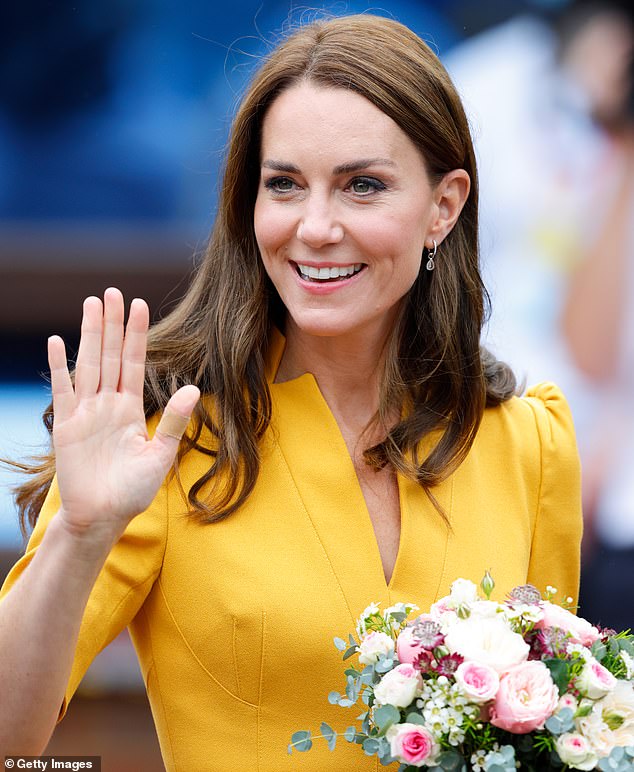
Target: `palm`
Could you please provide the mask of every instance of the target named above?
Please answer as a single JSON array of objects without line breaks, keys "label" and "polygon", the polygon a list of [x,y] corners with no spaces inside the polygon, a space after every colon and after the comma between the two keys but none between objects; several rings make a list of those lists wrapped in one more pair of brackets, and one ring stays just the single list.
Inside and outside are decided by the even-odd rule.
[{"label": "palm", "polygon": [[[120,532],[132,517],[144,510],[151,502],[171,465],[178,446],[178,440],[158,432],[152,440],[147,437],[143,407],[143,392],[145,345],[148,323],[147,306],[141,301],[133,301],[125,334],[123,328],[123,298],[117,290],[107,290],[103,310],[97,297],[86,300],[74,387],[69,377],[63,343],[60,338],[52,338],[49,345],[54,411],[54,441],[59,489],[65,518],[71,526],[85,530],[100,523]],[[171,398],[169,408],[181,415],[189,416],[199,396],[195,387],[184,387]]]}]

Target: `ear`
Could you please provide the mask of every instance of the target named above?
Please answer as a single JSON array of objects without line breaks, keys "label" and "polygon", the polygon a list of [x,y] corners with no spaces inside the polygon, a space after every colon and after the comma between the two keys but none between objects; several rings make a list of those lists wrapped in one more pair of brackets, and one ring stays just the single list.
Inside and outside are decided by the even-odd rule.
[{"label": "ear", "polygon": [[425,245],[432,249],[434,240],[439,244],[445,239],[454,226],[468,197],[471,185],[470,177],[464,169],[456,169],[447,173],[436,186],[433,192],[433,196],[437,211],[436,216],[432,221],[425,237]]}]

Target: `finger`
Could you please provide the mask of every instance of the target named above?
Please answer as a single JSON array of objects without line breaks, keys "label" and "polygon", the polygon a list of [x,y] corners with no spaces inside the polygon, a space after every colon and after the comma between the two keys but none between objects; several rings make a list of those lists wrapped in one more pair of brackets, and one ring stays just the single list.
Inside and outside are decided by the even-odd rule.
[{"label": "finger", "polygon": [[99,387],[101,389],[114,391],[118,388],[121,370],[122,345],[123,340],[124,302],[121,292],[115,288],[108,288],[104,294],[104,303],[103,326],[101,356],[101,367]]},{"label": "finger", "polygon": [[120,390],[139,395],[143,394],[147,337],[147,332],[149,324],[149,310],[147,304],[142,299],[134,299],[131,304],[123,348],[121,369]]},{"label": "finger", "polygon": [[101,348],[103,317],[101,300],[96,297],[89,297],[84,301],[80,343],[77,359],[75,379],[75,393],[80,399],[95,394],[99,385],[100,375]]},{"label": "finger", "polygon": [[75,394],[68,368],[64,341],[58,336],[51,336],[48,341],[48,359],[51,377],[54,417],[63,420],[72,415],[76,402]]},{"label": "finger", "polygon": [[199,389],[191,384],[178,390],[171,398],[166,406],[162,417],[157,427],[155,436],[163,443],[173,446],[174,453],[187,427],[192,412],[200,396]]}]

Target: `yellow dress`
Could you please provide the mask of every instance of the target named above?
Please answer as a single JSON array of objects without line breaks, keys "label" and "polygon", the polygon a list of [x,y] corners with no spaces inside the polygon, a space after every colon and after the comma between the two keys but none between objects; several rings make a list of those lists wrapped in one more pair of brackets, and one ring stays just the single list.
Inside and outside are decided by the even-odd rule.
[{"label": "yellow dress", "polygon": [[[135,518],[113,551],[96,584],[87,606],[65,702],[69,701],[92,658],[128,624],[141,663],[166,767],[169,771],[347,772],[379,769],[377,761],[341,739],[334,754],[319,740],[309,754],[286,755],[290,735],[299,728],[317,730],[323,719],[342,732],[362,710],[329,705],[327,694],[344,686],[342,658],[332,640],[353,631],[356,618],[370,602],[413,601],[423,610],[446,593],[457,576],[478,582],[487,568],[494,576],[499,597],[518,584],[555,585],[562,596],[577,596],[581,525],[579,464],[570,414],[560,391],[549,383],[533,388],[528,395],[487,410],[472,450],[458,470],[435,490],[452,526],[448,528],[418,485],[399,477],[402,536],[393,575],[387,586],[370,518],[342,435],[311,374],[290,381],[271,385],[274,421],[264,441],[261,472],[255,490],[242,509],[219,524],[201,525],[189,518],[176,484],[165,483],[149,510]],[[23,559],[13,569],[2,591],[10,589],[31,558],[59,501],[53,488]],[[182,466],[185,484],[201,475],[209,458],[190,452]],[[277,339],[272,349],[273,369],[281,354],[284,341]]]}]

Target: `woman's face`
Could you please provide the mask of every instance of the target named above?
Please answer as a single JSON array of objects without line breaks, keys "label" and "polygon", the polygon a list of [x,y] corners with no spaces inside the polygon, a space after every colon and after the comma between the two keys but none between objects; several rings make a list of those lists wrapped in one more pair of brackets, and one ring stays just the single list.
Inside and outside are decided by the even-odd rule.
[{"label": "woman's face", "polygon": [[261,174],[254,214],[255,233],[264,265],[296,327],[306,334],[325,336],[337,336],[360,332],[372,336],[384,336],[394,323],[400,302],[414,282],[420,270],[423,248],[439,237],[435,229],[441,207],[436,203],[421,153],[395,122],[361,95],[339,88],[323,88],[304,82],[283,92],[270,106],[262,125]]}]

